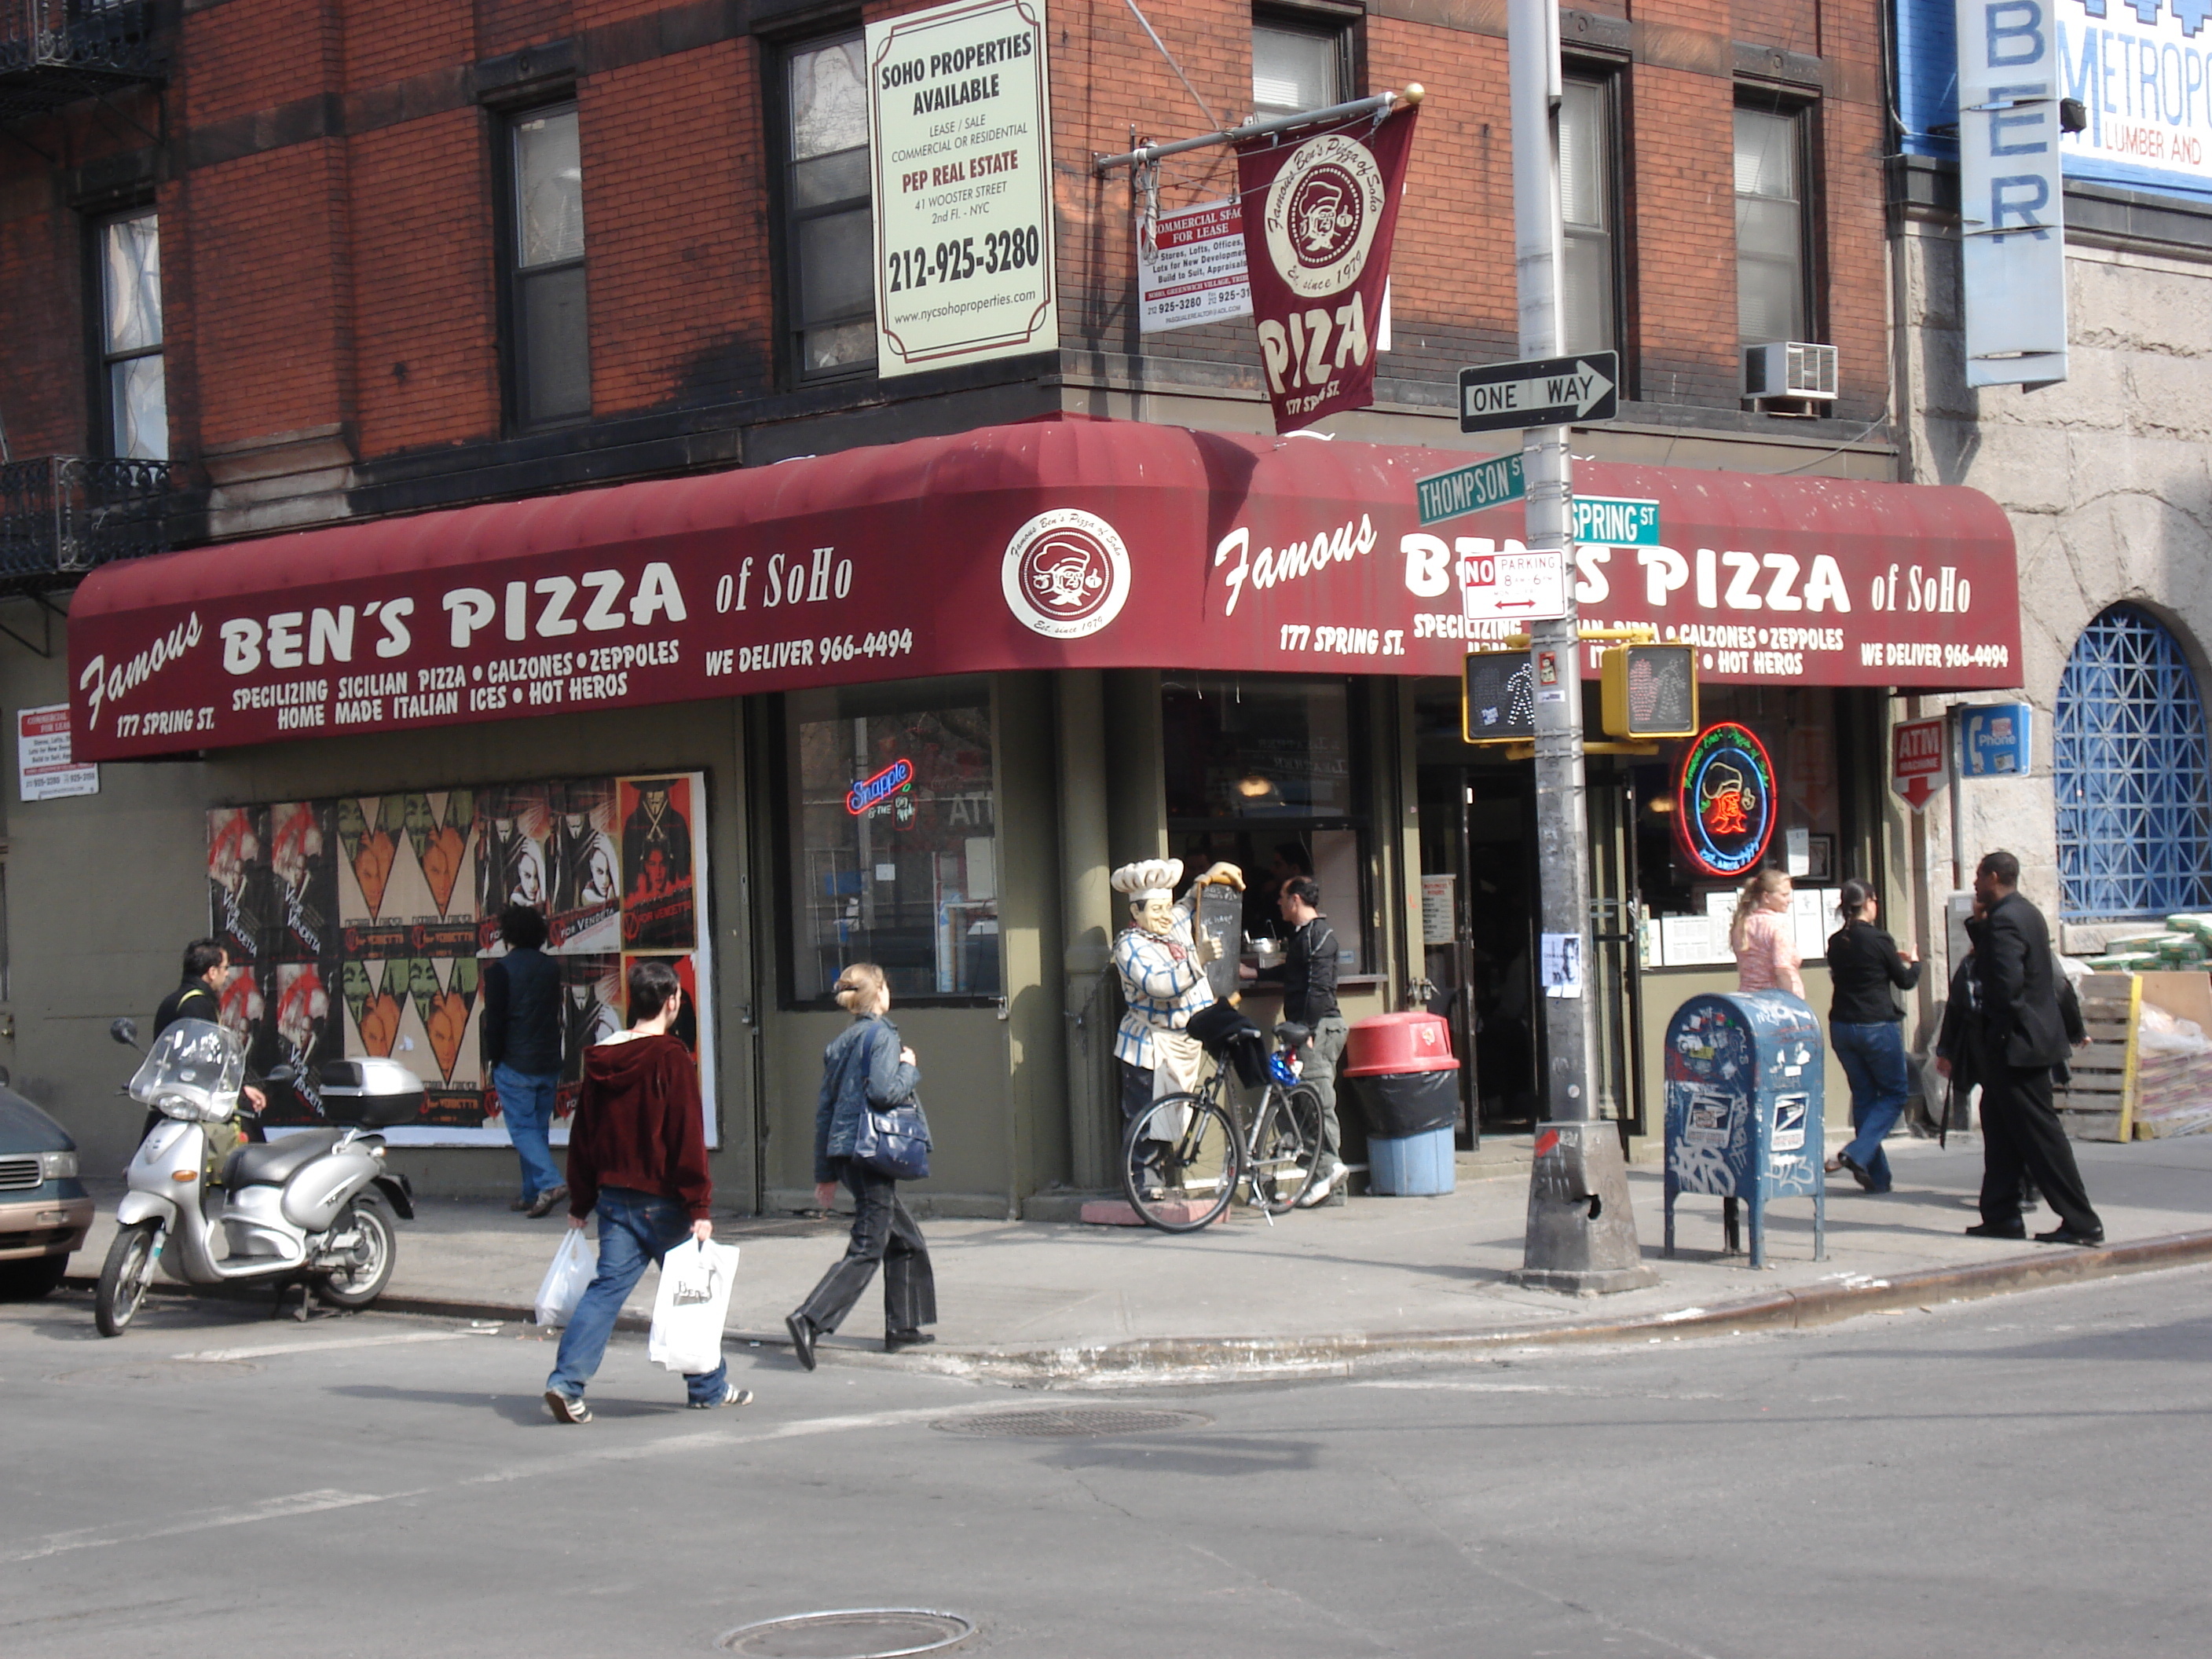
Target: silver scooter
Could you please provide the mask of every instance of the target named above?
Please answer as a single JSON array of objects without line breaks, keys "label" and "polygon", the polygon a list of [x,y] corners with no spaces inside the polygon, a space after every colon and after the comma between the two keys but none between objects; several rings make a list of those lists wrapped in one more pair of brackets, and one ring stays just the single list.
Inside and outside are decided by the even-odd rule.
[{"label": "silver scooter", "polygon": [[[424,1085],[396,1060],[375,1058],[331,1061],[319,1073],[324,1113],[339,1127],[297,1130],[271,1142],[240,1145],[216,1171],[209,1169],[209,1125],[233,1122],[240,1112],[246,1057],[236,1035],[213,1021],[175,1021],[157,1037],[125,1092],[161,1115],[129,1164],[115,1236],[99,1278],[94,1313],[103,1336],[120,1336],[140,1310],[158,1263],[182,1283],[207,1285],[257,1280],[302,1288],[301,1315],[304,1318],[308,1289],[340,1309],[365,1307],[385,1290],[397,1256],[393,1215],[413,1218],[410,1183],[385,1167],[386,1142],[370,1131],[414,1119],[424,1103]],[[109,1028],[116,1042],[136,1048],[137,1026],[119,1018]],[[282,1067],[270,1080],[289,1080]]]}]

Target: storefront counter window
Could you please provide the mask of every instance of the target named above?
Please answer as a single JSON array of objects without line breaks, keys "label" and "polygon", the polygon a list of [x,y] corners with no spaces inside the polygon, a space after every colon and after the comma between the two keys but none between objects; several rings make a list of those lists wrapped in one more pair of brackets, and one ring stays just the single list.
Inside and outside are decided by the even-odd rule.
[{"label": "storefront counter window", "polygon": [[903,1000],[995,998],[1001,991],[992,711],[988,684],[963,680],[915,687],[855,687],[793,694],[785,701],[788,892],[793,943],[790,994],[799,1003],[825,1002],[843,965],[869,960],[883,967],[895,995]]},{"label": "storefront counter window", "polygon": [[1362,729],[1357,686],[1343,678],[1170,676],[1162,684],[1166,804],[1172,853],[1194,871],[1222,859],[1240,866],[1248,878],[1243,931],[1253,939],[1273,938],[1286,931],[1275,906],[1282,884],[1295,875],[1312,875],[1322,887],[1322,906],[1339,939],[1340,974],[1370,972],[1368,913],[1370,831],[1365,767],[1354,734]]}]

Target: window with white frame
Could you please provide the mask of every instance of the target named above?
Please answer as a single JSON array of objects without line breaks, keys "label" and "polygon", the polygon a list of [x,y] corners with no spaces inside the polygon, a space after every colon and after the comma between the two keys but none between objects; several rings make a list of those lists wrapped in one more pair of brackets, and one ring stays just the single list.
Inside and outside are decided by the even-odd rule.
[{"label": "window with white frame", "polygon": [[531,112],[513,120],[509,128],[514,228],[511,267],[515,418],[526,428],[584,418],[591,413],[591,378],[580,131],[577,108],[569,105]]},{"label": "window with white frame", "polygon": [[1565,82],[1557,118],[1563,236],[1562,343],[1567,353],[1609,349],[1616,343],[1617,280],[1614,197],[1619,170],[1610,82],[1571,77]]},{"label": "window with white frame", "polygon": [[105,220],[99,227],[103,385],[107,452],[119,459],[167,459],[169,453],[158,216],[149,209]]},{"label": "window with white frame", "polygon": [[794,366],[801,378],[844,374],[872,365],[876,354],[866,76],[862,35],[855,33],[793,48],[785,60],[786,230],[788,270],[787,307]]},{"label": "window with white frame", "polygon": [[1738,106],[1735,112],[1734,159],[1740,340],[1746,344],[1808,339],[1808,317],[1804,112]]},{"label": "window with white frame", "polygon": [[1256,20],[1252,29],[1253,78],[1252,94],[1255,117],[1270,118],[1343,102],[1352,97],[1348,33],[1341,27],[1296,24],[1272,17]]}]

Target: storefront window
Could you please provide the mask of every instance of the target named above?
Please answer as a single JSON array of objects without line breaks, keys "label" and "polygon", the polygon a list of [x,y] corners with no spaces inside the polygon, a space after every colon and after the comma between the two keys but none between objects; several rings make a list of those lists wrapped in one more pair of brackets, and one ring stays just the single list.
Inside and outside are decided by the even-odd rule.
[{"label": "storefront window", "polygon": [[853,687],[794,694],[786,699],[793,999],[803,1003],[827,999],[843,965],[860,960],[878,963],[898,998],[995,997],[1001,992],[992,715],[988,686],[981,682],[939,683],[928,687]]},{"label": "storefront window", "polygon": [[1167,811],[1172,851],[1193,874],[1217,860],[1234,862],[1247,874],[1244,931],[1251,939],[1278,937],[1285,930],[1275,905],[1282,884],[1294,875],[1313,875],[1322,889],[1322,906],[1339,939],[1342,974],[1370,971],[1368,912],[1369,825],[1364,770],[1354,738],[1360,714],[1354,684],[1343,679],[1192,677],[1164,680],[1163,706]]}]

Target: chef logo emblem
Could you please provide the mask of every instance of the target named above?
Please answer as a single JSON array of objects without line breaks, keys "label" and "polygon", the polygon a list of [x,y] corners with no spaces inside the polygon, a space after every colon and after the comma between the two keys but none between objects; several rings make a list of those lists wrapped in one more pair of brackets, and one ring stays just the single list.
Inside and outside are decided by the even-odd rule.
[{"label": "chef logo emblem", "polygon": [[1318,298],[1335,295],[1356,282],[1363,270],[1387,198],[1387,185],[1371,152],[1355,137],[1334,133],[1302,144],[1280,169],[1268,188],[1263,220],[1269,257],[1285,285],[1302,298]]},{"label": "chef logo emblem", "polygon": [[1126,602],[1130,585],[1130,562],[1125,544],[1112,526],[1093,514],[1070,508],[1044,513],[1027,521],[1009,542],[1002,566],[1002,592],[1012,613],[1030,630],[1050,638],[1073,639],[1096,633],[1114,620]]}]

